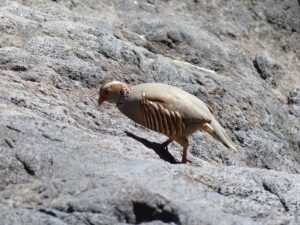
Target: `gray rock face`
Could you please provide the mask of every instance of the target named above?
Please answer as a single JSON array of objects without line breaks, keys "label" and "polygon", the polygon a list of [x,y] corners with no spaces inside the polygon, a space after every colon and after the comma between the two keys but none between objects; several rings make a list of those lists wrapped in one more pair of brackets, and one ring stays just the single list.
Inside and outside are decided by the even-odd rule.
[{"label": "gray rock face", "polygon": [[262,79],[269,81],[273,86],[277,86],[277,83],[279,79],[281,79],[282,76],[284,72],[283,73],[282,67],[271,59],[268,55],[264,54],[259,54],[255,57],[254,64],[254,65],[260,75]]},{"label": "gray rock face", "polygon": [[[0,224],[222,224],[300,224],[300,138],[300,78],[299,74],[300,56],[300,10],[299,1],[205,1],[132,1],[43,0],[29,1],[5,0],[0,3]],[[237,147],[238,153],[231,152],[206,134],[198,132],[191,137],[189,158],[191,162],[186,165],[177,164],[181,157],[181,147],[176,144],[171,144],[168,151],[162,151],[160,144],[166,138],[134,123],[120,114],[114,105],[105,104],[101,109],[97,108],[97,85],[107,79],[117,79],[133,84],[148,82],[161,82],[177,86],[197,96],[208,104]]]}]

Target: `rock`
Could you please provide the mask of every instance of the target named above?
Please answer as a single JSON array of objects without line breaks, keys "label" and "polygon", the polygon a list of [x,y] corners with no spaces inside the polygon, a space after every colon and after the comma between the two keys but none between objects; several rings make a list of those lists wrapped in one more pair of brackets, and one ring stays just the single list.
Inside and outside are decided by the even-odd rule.
[{"label": "rock", "polygon": [[[100,2],[83,0],[35,1],[6,0],[0,2],[0,210],[0,224],[215,224],[299,224],[300,149],[299,63],[300,32],[299,27],[299,3],[295,0],[278,2],[273,0],[244,2],[234,1],[156,1],[152,0],[134,1],[105,0]],[[193,94],[204,101],[211,109],[237,147],[237,152],[233,153],[205,133],[197,132],[190,139],[189,157],[191,161],[186,165],[176,164],[181,158],[181,147],[173,142],[167,151],[162,151],[160,145],[167,138],[134,123],[119,112],[117,108],[109,103],[97,108],[99,84],[108,79],[122,80],[133,85],[146,82],[160,82],[177,86]]]},{"label": "rock", "polygon": [[296,89],[293,89],[290,93],[288,97],[288,102],[289,104],[300,105],[300,89],[298,88],[294,88]]},{"label": "rock", "polygon": [[290,93],[288,97],[288,102],[290,105],[290,113],[296,117],[300,118],[300,89],[294,88],[296,89],[293,89]]},{"label": "rock", "polygon": [[[30,64],[34,62],[34,60],[29,53],[22,49],[14,47],[5,47],[0,49],[0,53],[1,67],[3,69],[7,69],[15,71],[25,71],[30,68]],[[15,57],[15,55],[18,55],[18,57]]]},{"label": "rock", "polygon": [[58,83],[61,80],[60,75],[59,75],[54,71],[50,68],[46,67],[39,67],[37,66],[20,74],[20,78],[26,81],[37,82],[39,83],[42,82]]},{"label": "rock", "polygon": [[67,224],[58,219],[53,217],[52,215],[48,215],[41,212],[24,209],[8,209],[6,208],[2,205],[0,205],[1,209],[1,221],[5,224],[12,224],[10,225],[17,224],[25,224],[23,223],[36,225],[41,224],[62,225],[63,225]]},{"label": "rock", "polygon": [[262,79],[266,80],[272,84],[273,86],[277,86],[278,84],[278,82],[284,74],[284,73],[281,66],[269,57],[267,54],[263,53],[256,55],[256,56],[253,63],[254,63],[254,66]]}]

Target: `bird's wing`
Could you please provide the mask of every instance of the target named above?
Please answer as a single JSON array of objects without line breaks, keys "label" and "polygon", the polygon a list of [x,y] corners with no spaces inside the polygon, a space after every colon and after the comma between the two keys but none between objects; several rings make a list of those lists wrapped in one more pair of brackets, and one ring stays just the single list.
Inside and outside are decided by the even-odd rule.
[{"label": "bird's wing", "polygon": [[209,122],[214,118],[208,107],[201,100],[194,96],[178,88],[167,85],[157,84],[150,84],[148,85],[144,85],[140,87],[139,93],[142,94],[144,93],[148,101],[154,102],[161,105],[166,109],[170,111],[178,112],[181,116],[184,121],[189,122]]}]

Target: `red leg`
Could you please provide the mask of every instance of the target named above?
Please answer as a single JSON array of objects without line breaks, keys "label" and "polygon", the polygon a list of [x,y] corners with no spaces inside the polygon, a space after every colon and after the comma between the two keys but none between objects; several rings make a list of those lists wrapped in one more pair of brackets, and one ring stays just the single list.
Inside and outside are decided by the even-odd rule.
[{"label": "red leg", "polygon": [[171,139],[169,139],[167,140],[161,144],[162,148],[165,148],[163,149],[167,148],[167,146],[174,140]]},{"label": "red leg", "polygon": [[188,146],[186,146],[183,148],[183,152],[182,159],[181,163],[186,164],[187,162],[187,152]]},{"label": "red leg", "polygon": [[188,160],[187,159],[187,153],[189,144],[188,142],[188,138],[185,136],[178,136],[180,137],[176,137],[175,140],[183,147],[183,151],[181,163],[182,163],[186,164]]}]

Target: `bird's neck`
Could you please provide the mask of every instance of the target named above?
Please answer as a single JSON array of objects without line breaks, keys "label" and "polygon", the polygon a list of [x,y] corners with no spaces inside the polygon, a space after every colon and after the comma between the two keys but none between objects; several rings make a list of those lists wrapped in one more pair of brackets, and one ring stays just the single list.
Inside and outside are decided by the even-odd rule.
[{"label": "bird's neck", "polygon": [[129,85],[125,84],[124,84],[120,92],[120,98],[118,102],[117,103],[117,107],[120,108],[121,108],[126,101],[127,101],[128,97],[128,96],[130,93],[133,87]]}]

